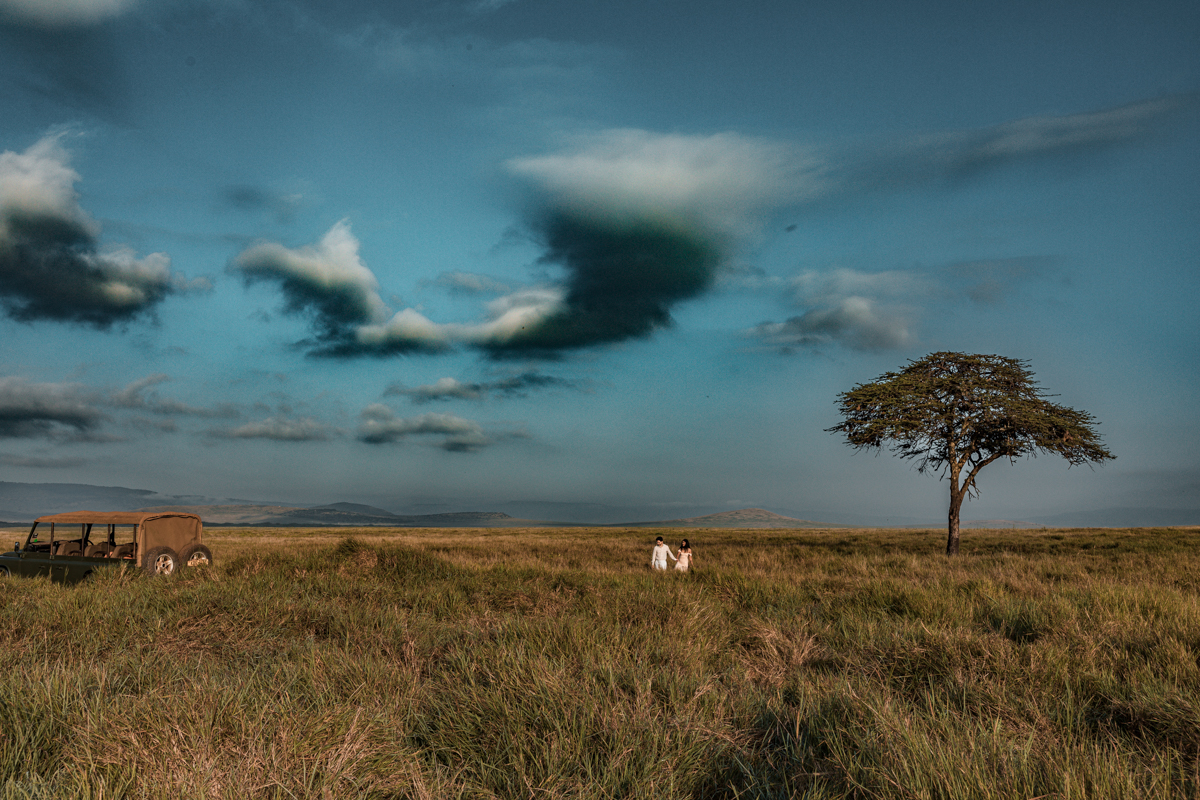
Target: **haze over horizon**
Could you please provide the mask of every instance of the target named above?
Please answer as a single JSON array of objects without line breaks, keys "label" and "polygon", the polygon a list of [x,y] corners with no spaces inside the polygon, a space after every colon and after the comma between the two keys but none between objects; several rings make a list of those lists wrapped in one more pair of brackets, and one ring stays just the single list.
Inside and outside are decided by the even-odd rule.
[{"label": "haze over horizon", "polygon": [[1200,430],[1194,420],[1200,345],[1194,310],[1200,294],[1200,9],[1193,3],[1019,3],[990,8],[947,3],[558,3],[518,0],[323,3],[316,0],[0,0],[0,408],[0,481],[133,487],[169,495],[256,498],[308,506],[344,501],[392,509],[492,507],[515,501],[660,510],[664,519],[753,506],[816,520],[944,517],[947,485],[891,457],[855,454],[833,435],[836,394],[938,349],[1024,358],[1057,402],[1091,412],[1117,461],[1091,470],[1048,457],[989,465],[964,518],[1023,519],[1091,508],[1195,509],[1200,491]]}]

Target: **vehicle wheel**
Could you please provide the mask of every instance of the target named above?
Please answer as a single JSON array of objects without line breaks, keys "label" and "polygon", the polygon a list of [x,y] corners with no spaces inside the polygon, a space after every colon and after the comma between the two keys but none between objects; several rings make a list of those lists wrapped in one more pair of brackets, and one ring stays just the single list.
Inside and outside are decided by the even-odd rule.
[{"label": "vehicle wheel", "polygon": [[147,573],[153,576],[160,575],[170,575],[175,572],[179,562],[178,557],[172,549],[166,547],[152,548],[146,553],[143,564]]},{"label": "vehicle wheel", "polygon": [[10,577],[10,573],[8,568],[4,566],[0,566],[0,580],[6,579],[6,578]]},{"label": "vehicle wheel", "polygon": [[180,565],[188,567],[204,567],[211,566],[212,562],[212,555],[210,550],[206,545],[198,544],[187,548],[180,554]]}]

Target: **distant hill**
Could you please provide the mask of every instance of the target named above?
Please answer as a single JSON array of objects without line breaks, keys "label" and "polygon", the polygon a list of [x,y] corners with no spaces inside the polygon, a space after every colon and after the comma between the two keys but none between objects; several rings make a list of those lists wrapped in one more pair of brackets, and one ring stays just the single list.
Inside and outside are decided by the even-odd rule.
[{"label": "distant hill", "polygon": [[[501,512],[463,512],[426,515],[399,515],[369,506],[347,503],[337,503],[313,508],[270,505],[182,505],[158,506],[136,509],[140,511],[174,511],[197,514],[208,526],[299,527],[529,527],[543,523],[515,519]],[[360,513],[346,508],[361,508],[375,513]]]},{"label": "distant hill", "polygon": [[112,511],[129,510],[140,505],[145,505],[160,496],[156,492],[122,487],[109,487],[80,484],[31,484],[0,481],[0,507],[4,508],[3,518],[10,520],[30,520],[43,515],[85,509],[100,511]]},{"label": "distant hill", "polygon": [[754,528],[775,529],[798,528],[823,528],[846,527],[834,524],[823,523],[783,516],[760,508],[749,508],[712,514],[704,516],[662,521],[627,523],[618,527],[684,527],[707,528]]},{"label": "distant hill", "polygon": [[355,513],[381,517],[398,516],[392,512],[388,511],[368,505],[345,502],[340,502],[314,507],[311,510],[333,510],[343,512]]},{"label": "distant hill", "polygon": [[[853,519],[857,524],[815,522],[754,508],[668,520],[618,523],[622,519],[652,520],[662,506],[647,505],[623,507],[597,504],[538,501],[508,501],[492,505],[505,511],[453,512],[460,504],[452,502],[407,507],[408,512],[438,512],[398,514],[372,505],[344,502],[308,507],[233,498],[169,495],[149,490],[123,487],[57,483],[34,484],[0,481],[0,519],[14,527],[24,526],[38,516],[75,510],[128,511],[150,508],[184,510],[199,514],[209,525],[299,526],[486,527],[568,527],[583,526],[753,528],[835,528],[840,527],[945,528],[944,516],[923,521],[920,517],[844,515],[835,511],[814,512],[830,518]],[[1021,519],[963,520],[963,528],[1112,527],[1159,527],[1200,525],[1200,509],[1140,508],[1101,508],[1070,511]],[[693,506],[693,514],[713,507]]]}]

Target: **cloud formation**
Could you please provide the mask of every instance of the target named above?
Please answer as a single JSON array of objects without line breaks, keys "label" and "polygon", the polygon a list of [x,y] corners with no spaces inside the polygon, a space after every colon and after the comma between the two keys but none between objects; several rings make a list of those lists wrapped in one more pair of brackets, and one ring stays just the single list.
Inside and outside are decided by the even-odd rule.
[{"label": "cloud formation", "polygon": [[859,297],[847,297],[833,305],[815,308],[780,323],[763,323],[747,332],[767,345],[789,352],[797,347],[839,343],[858,350],[877,350],[901,348],[910,345],[914,340],[910,319],[895,308],[882,308],[870,299]]},{"label": "cloud formation", "polygon": [[566,379],[542,374],[536,371],[529,371],[495,381],[463,383],[451,377],[441,378],[433,384],[414,387],[405,387],[400,384],[391,384],[384,392],[384,396],[408,396],[413,403],[423,404],[434,401],[455,399],[470,400],[481,400],[490,395],[510,397],[525,396],[530,389],[553,388],[575,388],[575,383]]},{"label": "cloud formation", "polygon": [[796,275],[784,277],[747,272],[726,276],[725,282],[729,287],[776,293],[789,304],[805,311],[782,322],[766,322],[746,331],[747,335],[781,351],[792,352],[798,348],[838,344],[861,350],[876,350],[908,347],[916,343],[916,325],[924,302],[964,298],[979,304],[998,304],[1017,291],[1019,284],[1047,276],[1057,260],[1043,255],[1009,258],[958,262],[934,269],[869,272],[840,268],[822,271],[809,269]]},{"label": "cloud formation", "polygon": [[255,186],[243,184],[225,186],[221,193],[222,201],[228,206],[239,211],[252,212],[263,211],[272,214],[279,223],[289,223],[293,220],[302,200],[302,196],[298,194],[280,194]]},{"label": "cloud formation", "polygon": [[229,266],[229,271],[242,277],[246,284],[265,282],[277,284],[285,298],[284,312],[292,314],[311,314],[322,338],[326,340],[339,340],[352,325],[385,320],[389,311],[379,296],[377,278],[362,262],[358,253],[360,241],[351,233],[348,221],[342,220],[335,224],[317,244],[291,249],[275,242],[261,242],[240,253]]},{"label": "cloud formation", "polygon": [[210,431],[210,435],[218,438],[237,439],[259,439],[288,442],[326,441],[332,438],[337,432],[312,417],[298,418],[270,417],[265,419],[251,422],[236,428]]},{"label": "cloud formation", "polygon": [[20,377],[0,377],[0,438],[88,439],[105,417],[94,407],[94,398],[79,386],[74,384],[32,383]]},{"label": "cloud formation", "polygon": [[[1164,98],[1096,112],[1019,120],[981,129],[928,136],[885,147],[821,150],[729,134],[693,136],[618,129],[584,137],[559,153],[509,160],[507,167],[528,186],[527,223],[543,250],[539,264],[560,269],[560,275],[539,285],[511,290],[491,279],[465,272],[448,272],[431,282],[457,292],[477,294],[509,291],[490,302],[481,322],[437,322],[413,307],[391,315],[378,297],[375,277],[358,258],[358,243],[343,220],[316,245],[296,250],[261,242],[240,255],[231,267],[248,282],[271,281],[281,286],[289,313],[311,312],[317,334],[313,356],[344,357],[442,353],[467,345],[495,358],[554,357],[566,352],[647,337],[673,323],[672,308],[711,290],[736,246],[758,231],[766,219],[787,206],[798,210],[861,193],[940,180],[980,167],[1129,140],[1150,132],[1189,98]],[[751,335],[783,347],[837,341],[863,350],[905,346],[914,340],[912,310],[899,300],[930,291],[926,276],[916,272],[835,271],[806,273],[774,282],[804,312],[781,323],[763,323]],[[983,280],[972,298],[985,303],[1000,290],[1000,282]]]},{"label": "cloud formation", "polygon": [[89,463],[88,459],[75,457],[64,457],[60,458],[29,456],[20,456],[12,454],[0,453],[0,465],[14,467],[44,469],[58,469],[82,466]]},{"label": "cloud formation", "polygon": [[[512,160],[508,168],[530,186],[529,224],[544,251],[539,263],[562,268],[561,281],[517,290],[491,301],[484,320],[476,323],[437,323],[414,309],[404,309],[384,323],[366,324],[322,350],[324,354],[339,356],[444,351],[463,344],[497,357],[542,356],[648,336],[672,323],[671,307],[708,291],[733,241],[757,228],[757,214],[784,201],[791,202],[811,194],[818,179],[813,170],[816,163],[791,146],[726,134],[704,137],[621,130],[586,138],[566,153]],[[435,282],[453,289],[481,292],[504,288],[466,273],[447,273]]]},{"label": "cloud formation", "polygon": [[357,436],[360,441],[371,444],[396,443],[415,436],[440,436],[439,448],[452,452],[469,452],[478,450],[493,443],[492,439],[485,435],[480,425],[476,422],[449,414],[437,413],[428,413],[409,418],[398,417],[391,409],[382,404],[372,404],[363,410]]},{"label": "cloud formation", "polygon": [[139,410],[162,415],[184,415],[210,418],[239,416],[237,411],[232,405],[223,405],[216,408],[207,408],[191,406],[174,399],[161,397],[153,387],[170,380],[169,376],[160,373],[151,375],[133,382],[113,394],[110,401],[113,405],[122,408]]},{"label": "cloud formation", "polygon": [[1194,95],[1174,95],[1141,101],[1109,109],[1066,115],[1047,115],[1010,121],[983,128],[934,134],[863,152],[849,152],[838,158],[830,171],[837,194],[885,188],[895,188],[968,174],[983,169],[1051,155],[1064,155],[1118,144],[1152,134],[1182,109],[1197,104]]},{"label": "cloud formation", "polygon": [[58,27],[84,25],[91,25],[119,15],[130,9],[136,4],[137,0],[0,0],[0,18],[5,17],[29,24],[47,27]]},{"label": "cloud formation", "polygon": [[528,287],[496,299],[487,305],[487,319],[477,323],[436,323],[414,309],[408,308],[397,313],[385,323],[361,325],[346,335],[315,352],[319,355],[342,356],[370,355],[381,356],[411,353],[436,353],[448,351],[459,345],[469,345],[485,349],[502,347],[541,325],[543,320],[559,312],[563,305],[562,291],[555,287]]},{"label": "cloud formation", "polygon": [[440,287],[456,294],[476,295],[481,294],[503,294],[512,291],[512,287],[488,276],[461,271],[452,271],[443,273],[433,280],[424,282],[424,285]]},{"label": "cloud formation", "polygon": [[99,226],[79,207],[74,186],[79,179],[60,143],[61,135],[47,136],[24,152],[0,152],[0,301],[11,318],[23,321],[46,320],[81,323],[104,329],[150,313],[169,294],[211,288],[203,278],[190,283],[170,270],[170,259],[161,252],[139,258],[132,250],[122,247],[99,249]]}]

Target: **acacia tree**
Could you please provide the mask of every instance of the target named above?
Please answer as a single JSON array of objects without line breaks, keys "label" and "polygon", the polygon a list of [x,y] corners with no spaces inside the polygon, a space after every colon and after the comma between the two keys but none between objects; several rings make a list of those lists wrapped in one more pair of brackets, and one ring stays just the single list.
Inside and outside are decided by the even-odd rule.
[{"label": "acacia tree", "polygon": [[899,457],[916,460],[918,472],[930,471],[950,480],[947,555],[956,555],[959,549],[960,511],[964,498],[977,496],[976,477],[982,468],[998,459],[1050,453],[1064,457],[1072,465],[1115,459],[1101,443],[1092,415],[1049,402],[1023,361],[999,356],[938,352],[912,362],[898,374],[890,372],[839,395],[838,403],[844,422],[826,431],[844,433],[848,444],[857,449],[880,451],[885,445]]}]

